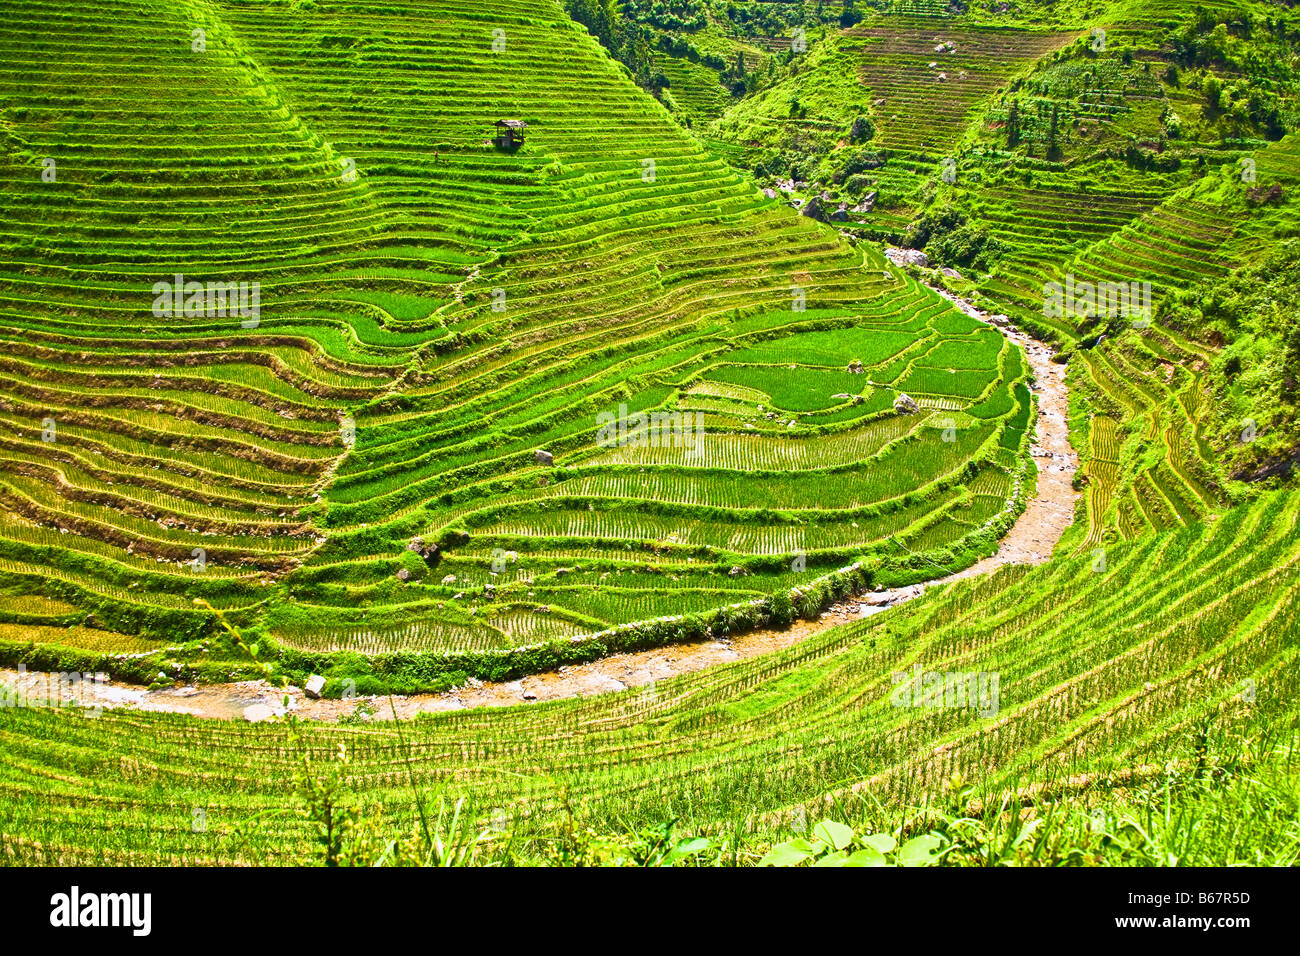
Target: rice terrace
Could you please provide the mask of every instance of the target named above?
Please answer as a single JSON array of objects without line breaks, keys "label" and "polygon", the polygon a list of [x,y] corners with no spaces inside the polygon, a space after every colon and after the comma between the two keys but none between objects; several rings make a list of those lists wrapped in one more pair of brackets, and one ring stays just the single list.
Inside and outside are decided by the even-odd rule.
[{"label": "rice terrace", "polygon": [[0,0],[0,864],[29,867],[389,865],[702,866],[1294,866],[1300,843],[1300,4],[1268,0]]}]

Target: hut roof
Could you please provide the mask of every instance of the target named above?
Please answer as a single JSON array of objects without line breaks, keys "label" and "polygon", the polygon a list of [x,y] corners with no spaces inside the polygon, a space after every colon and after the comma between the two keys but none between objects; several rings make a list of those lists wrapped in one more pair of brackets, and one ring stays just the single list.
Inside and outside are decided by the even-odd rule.
[{"label": "hut roof", "polygon": [[500,119],[495,122],[495,126],[502,126],[514,129],[522,129],[527,128],[528,124],[522,120],[512,119]]}]

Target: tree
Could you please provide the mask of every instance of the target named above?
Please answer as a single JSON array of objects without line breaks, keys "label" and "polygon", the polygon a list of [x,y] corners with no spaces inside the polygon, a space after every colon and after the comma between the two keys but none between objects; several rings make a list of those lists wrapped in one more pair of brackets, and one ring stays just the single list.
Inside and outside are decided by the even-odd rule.
[{"label": "tree", "polygon": [[850,142],[856,144],[866,142],[872,139],[875,134],[875,129],[871,121],[867,116],[863,115],[856,118],[851,127],[849,138]]},{"label": "tree", "polygon": [[1211,110],[1218,111],[1222,109],[1222,82],[1217,76],[1211,75],[1206,78],[1202,88],[1205,98]]}]

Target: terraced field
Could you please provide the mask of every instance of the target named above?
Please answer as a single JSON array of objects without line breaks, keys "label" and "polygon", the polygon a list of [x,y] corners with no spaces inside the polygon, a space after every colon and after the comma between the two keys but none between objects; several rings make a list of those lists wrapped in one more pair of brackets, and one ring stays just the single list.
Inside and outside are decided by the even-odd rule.
[{"label": "terraced field", "polygon": [[971,25],[929,18],[897,16],[849,30],[859,57],[861,81],[870,92],[881,131],[874,144],[887,151],[888,160],[880,174],[881,189],[890,196],[909,196],[922,180],[932,177],[941,161],[954,153],[984,103],[1018,73],[1027,70],[1037,59],[1077,38],[1077,33]]},{"label": "terraced field", "polygon": [[656,58],[655,65],[669,81],[668,102],[680,110],[692,123],[707,122],[720,116],[731,102],[731,94],[719,81],[718,74],[707,67],[683,58],[664,55]]},{"label": "terraced field", "polygon": [[[1086,556],[954,584],[917,605],[823,633],[785,652],[599,698],[430,716],[399,731],[390,726],[309,728],[203,721],[182,716],[107,712],[96,720],[40,709],[0,711],[0,735],[8,758],[0,767],[0,830],[23,835],[4,844],[6,861],[128,864],[293,861],[307,852],[313,825],[298,814],[279,815],[300,752],[318,761],[346,747],[349,786],[398,833],[416,825],[407,774],[422,791],[468,797],[485,828],[502,819],[518,840],[560,824],[562,801],[583,821],[620,819],[633,826],[680,814],[690,832],[789,832],[797,822],[860,793],[894,805],[917,805],[958,772],[987,794],[1031,780],[1042,789],[1073,788],[1138,767],[1193,760],[1197,728],[1207,721],[1227,735],[1293,722],[1296,716],[1297,580],[1299,498],[1275,494],[1218,520],[1114,547],[1103,572]],[[999,684],[966,708],[899,703],[901,691],[920,673],[1000,674]],[[206,830],[193,832],[194,807],[205,810]],[[40,781],[41,800],[14,800]],[[96,797],[88,802],[84,782],[94,780]]]},{"label": "terraced field", "polygon": [[[1216,360],[1216,350],[1205,343],[1196,343],[1157,322],[1148,327],[1123,331],[1113,338],[1096,326],[1082,339],[1075,368],[1075,404],[1092,419],[1092,459],[1087,468],[1090,480],[1088,544],[1100,542],[1105,525],[1123,539],[1201,518],[1224,506],[1226,481],[1209,438],[1218,417],[1207,389],[1207,374]],[[1295,229],[1297,212],[1293,191],[1297,181],[1296,138],[1291,135],[1254,151],[1255,183],[1242,183],[1239,167],[1231,167],[1194,184],[1080,253],[1060,268],[1056,281],[1071,275],[1079,282],[1119,282],[1121,276],[1144,276],[1152,285],[1152,312],[1174,292],[1223,276],[1249,262]],[[1243,200],[1258,182],[1280,185],[1285,197],[1281,203],[1256,205]],[[1059,322],[1063,336],[1078,337],[1083,329]]]},{"label": "terraced field", "polygon": [[[1253,259],[1262,247],[1297,228],[1296,186],[1300,181],[1300,146],[1293,135],[1251,150],[1230,150],[1215,158],[1220,170],[1171,193],[1178,178],[1139,175],[1112,161],[1090,170],[1087,177],[1108,183],[1103,189],[1079,185],[1079,172],[1034,173],[1035,187],[981,185],[975,195],[979,219],[1013,251],[979,289],[1001,310],[1040,323],[1067,340],[1076,337],[1078,323],[1043,314],[1045,284],[1075,282],[1150,283],[1153,309],[1169,291],[1219,276]],[[1251,203],[1247,197],[1260,183],[1282,187],[1281,203]],[[1250,182],[1242,180],[1246,162],[1250,164]]]},{"label": "terraced field", "polygon": [[[945,807],[1011,827],[1003,862],[1034,843],[1035,814],[1144,797],[1151,779],[1222,788],[1248,754],[1290,761],[1300,720],[1300,493],[1295,490],[1300,331],[1287,298],[1300,178],[1300,17],[1261,0],[1115,0],[1068,11],[1032,0],[1009,7],[903,0],[839,14],[686,3],[644,6],[645,24],[555,0],[45,0],[0,1],[0,667],[0,858],[3,864],[294,864],[357,840],[351,862],[401,862],[456,805],[477,862],[603,862],[578,853],[671,826],[749,863],[827,814],[905,839]],[[594,696],[536,702],[519,680],[682,653],[712,661],[633,688],[607,671]],[[1150,282],[1152,320],[1045,310],[1049,282]],[[14,698],[9,682],[102,671],[109,708],[83,706],[56,681],[58,707]],[[128,707],[166,694],[177,705],[220,694],[224,720]],[[290,716],[265,703],[291,684],[335,723]],[[746,17],[807,25],[816,46],[755,35]],[[682,47],[725,59],[754,86],[734,94]],[[786,196],[862,206],[824,222],[791,208]],[[1245,821],[1207,855],[1234,863]],[[1268,860],[1295,855],[1290,821]],[[626,65],[628,47],[669,85]],[[1036,862],[1101,862],[1077,850]],[[1268,454],[1239,452],[1264,429]]]},{"label": "terraced field", "polygon": [[[372,312],[347,321],[332,298],[330,274],[378,263],[366,249],[383,229],[383,212],[362,182],[344,183],[330,150],[290,115],[279,96],[230,44],[215,43],[197,72],[189,40],[195,21],[185,7],[103,4],[92,10],[8,3],[0,32],[6,124],[2,178],[5,214],[0,273],[3,367],[0,377],[0,542],[6,586],[69,600],[92,621],[137,634],[194,633],[204,626],[193,597],[242,614],[264,604],[271,578],[299,564],[321,540],[305,513],[345,449],[339,425],[347,404],[378,393],[394,380],[408,348],[387,340]],[[160,313],[158,283],[250,280],[262,286],[216,314]],[[178,132],[176,116],[199,116],[221,102],[219,122],[187,121]],[[144,68],[154,77],[147,88],[128,79]]]},{"label": "terraced field", "polygon": [[[970,478],[1019,474],[1028,401],[1022,357],[924,289],[888,271],[882,258],[770,202],[683,132],[549,2],[498,9],[445,4],[102,4],[91,10],[13,2],[3,8],[8,111],[2,304],[6,314],[0,539],[7,587],[70,602],[91,626],[159,639],[219,633],[208,604],[239,625],[303,650],[489,651],[782,593],[874,554],[904,578],[933,563],[958,566],[988,549],[1019,503],[970,493]],[[258,308],[243,313],[159,315],[157,282],[255,285]],[[506,153],[485,140],[502,114],[529,123],[525,148]],[[674,431],[642,442],[634,428],[639,414],[661,415]],[[600,437],[604,414],[632,420],[612,441]],[[50,88],[84,105],[76,117],[51,104]],[[143,62],[156,89],[124,81]],[[172,116],[207,117],[177,137]],[[893,411],[900,391],[916,400],[915,415]],[[565,97],[544,80],[564,63]]]},{"label": "terraced field", "polygon": [[1140,333],[1130,332],[1111,347],[1080,351],[1078,389],[1089,410],[1091,453],[1087,469],[1089,480],[1089,545],[1102,541],[1106,525],[1124,539],[1198,520],[1222,508],[1225,500],[1221,477],[1205,440],[1208,407],[1202,376],[1207,356],[1169,333],[1153,327]]}]

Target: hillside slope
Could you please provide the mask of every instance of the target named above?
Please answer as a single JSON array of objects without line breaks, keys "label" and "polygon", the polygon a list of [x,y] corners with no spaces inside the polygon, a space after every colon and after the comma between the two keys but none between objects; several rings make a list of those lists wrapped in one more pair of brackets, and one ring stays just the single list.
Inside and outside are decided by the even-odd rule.
[{"label": "hillside slope", "polygon": [[[910,834],[940,805],[1012,826],[1053,810],[1143,801],[1152,780],[1214,794],[1231,768],[1291,756],[1300,723],[1300,493],[1293,490],[1300,336],[1295,318],[1295,63],[1275,56],[1296,33],[1293,10],[1259,0],[1104,0],[1067,14],[1059,5],[902,0],[827,35],[827,46],[738,105],[680,91],[691,115],[779,164],[804,147],[837,189],[885,196],[855,222],[821,223],[764,194],[636,82],[556,0],[139,0],[94,4],[0,0],[0,660],[39,670],[109,670],[148,685],[327,675],[326,695],[362,695],[340,723],[233,720],[74,706],[19,706],[0,684],[0,863],[32,864],[302,863],[319,853],[322,800],[393,852],[424,816],[458,804],[484,854],[549,863],[576,840],[672,826],[752,855],[827,815]],[[1035,490],[1035,386],[1021,350],[926,285],[934,282],[1054,339],[1068,368],[1070,437],[1081,458],[1079,513],[1049,561],[936,585],[907,603],[814,633],[785,650],[594,697],[383,720],[382,692],[507,678],[653,642],[697,640],[818,613],[851,589],[929,581],[987,555]],[[1045,282],[1151,280],[1154,316],[1042,314]],[[731,36],[713,7],[692,32],[703,48],[739,53],[742,71],[795,51],[785,37]],[[912,242],[955,270],[896,268],[857,231]],[[1236,861],[1244,817],[1206,839],[1201,860]],[[1294,843],[1294,772],[1287,777],[1278,858]],[[518,149],[491,142],[501,118],[528,124]],[[731,14],[795,24],[787,7]]]},{"label": "hillside slope", "polygon": [[[773,202],[683,131],[553,0],[518,4],[157,1],[147,4],[3,4],[6,229],[0,291],[6,313],[0,543],[6,588],[59,603],[7,616],[12,625],[83,626],[104,634],[68,642],[136,651],[140,637],[170,643],[222,634],[211,607],[244,631],[306,652],[497,652],[640,620],[781,595],[868,556],[890,564],[900,579],[966,563],[986,551],[1020,505],[1029,402],[1021,354],[923,288],[886,269],[882,257]],[[155,284],[241,282],[257,295],[256,316],[195,301],[192,312],[161,313]],[[675,431],[659,442],[601,438],[602,415],[635,422],[654,412]],[[493,123],[504,116],[528,123],[522,149],[497,148]],[[130,63],[148,64],[150,85],[131,82]],[[900,392],[916,400],[915,414],[894,412]]]},{"label": "hillside slope", "polygon": [[[286,806],[285,781],[295,778],[302,754],[326,768],[343,747],[349,756],[344,787],[381,818],[384,833],[403,834],[416,826],[408,774],[427,799],[468,797],[472,818],[489,830],[499,819],[519,842],[559,832],[568,807],[579,826],[609,832],[615,819],[631,829],[679,816],[686,831],[771,837],[861,797],[894,811],[940,797],[957,774],[996,807],[1008,786],[1046,794],[1119,789],[1141,782],[1143,771],[1193,764],[1208,742],[1226,746],[1296,729],[1300,496],[1270,495],[1211,522],[1111,548],[1101,564],[1090,555],[952,584],[900,609],[820,634],[784,652],[590,699],[439,714],[394,726],[248,725],[170,715],[106,711],[98,718],[40,709],[0,709],[0,831],[19,836],[4,843],[5,861],[99,863],[290,862],[306,856],[314,827],[304,816],[263,813]],[[205,810],[206,831],[191,827],[195,806]]]}]

